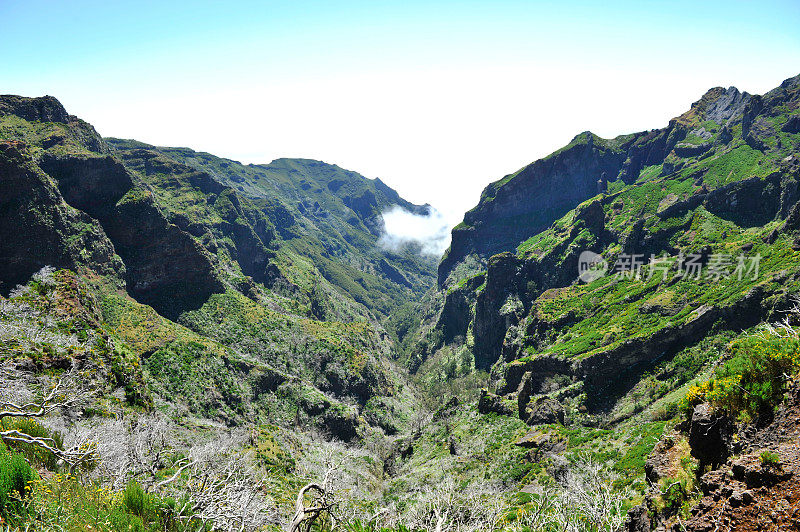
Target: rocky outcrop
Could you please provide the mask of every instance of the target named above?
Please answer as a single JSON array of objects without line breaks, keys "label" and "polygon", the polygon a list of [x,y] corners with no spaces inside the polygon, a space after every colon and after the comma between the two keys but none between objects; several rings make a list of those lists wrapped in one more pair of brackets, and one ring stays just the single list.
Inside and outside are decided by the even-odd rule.
[{"label": "rocky outcrop", "polygon": [[485,389],[482,388],[477,408],[480,413],[485,414],[493,413],[503,415],[513,415],[515,412],[515,406],[512,401],[507,400],[500,396],[492,393]]},{"label": "rocky outcrop", "polygon": [[622,526],[615,532],[650,532],[651,528],[651,523],[646,506],[642,505],[638,505],[630,509]]},{"label": "rocky outcrop", "polygon": [[485,288],[478,295],[475,306],[474,327],[476,366],[486,370],[496,361],[500,354],[500,349],[507,330],[518,323],[527,310],[520,293],[524,293],[524,277],[520,272],[521,261],[508,252],[492,257],[488,264]]},{"label": "rocky outcrop", "polygon": [[582,202],[598,193],[598,180],[604,176],[617,176],[627,158],[625,149],[630,145],[630,140],[619,147],[588,132],[577,135],[569,146],[544,159],[535,162],[516,173],[486,187],[477,206],[465,214],[464,223],[453,229],[450,248],[440,263],[438,276],[439,286],[443,286],[454,267],[471,253],[486,257],[496,253],[513,249],[524,239],[545,229],[554,221]]},{"label": "rocky outcrop", "polygon": [[[476,366],[487,369],[502,356],[506,360],[512,360],[518,353],[519,345],[513,344],[513,339],[508,337],[508,331],[519,324],[523,317],[530,312],[533,300],[548,288],[569,285],[577,276],[580,253],[586,249],[599,251],[604,233],[604,212],[602,202],[596,199],[578,207],[575,212],[575,221],[567,238],[542,257],[521,258],[509,253],[502,253],[494,256],[488,261],[485,287],[477,296],[474,315],[474,329]],[[571,244],[579,236],[582,240],[583,248]]]},{"label": "rocky outcrop", "polygon": [[461,286],[454,287],[447,292],[443,306],[436,323],[436,328],[442,332],[444,344],[452,342],[457,338],[466,336],[471,319],[472,310],[476,297],[476,291],[483,283],[486,275],[476,275]]},{"label": "rocky outcrop", "polygon": [[717,466],[725,461],[731,453],[734,424],[732,419],[723,412],[716,412],[709,403],[704,403],[696,406],[690,418],[689,431],[689,444],[691,448],[692,455],[700,461],[701,467],[706,465]]},{"label": "rocky outcrop", "polygon": [[564,406],[556,399],[544,396],[534,398],[525,408],[523,420],[529,425],[552,424],[563,424],[565,415]]},{"label": "rocky outcrop", "polygon": [[68,123],[70,116],[60,102],[52,96],[46,96],[34,98],[12,95],[2,95],[0,98],[0,114],[9,114],[17,116],[28,121]]},{"label": "rocky outcrop", "polygon": [[110,156],[45,156],[41,162],[42,167],[56,180],[67,202],[99,221],[126,266],[126,277],[129,292],[138,300],[151,306],[167,318],[175,319],[182,311],[198,308],[214,293],[224,289],[209,255],[190,235],[168,221],[162,213],[150,192],[135,183],[135,179],[119,161]]},{"label": "rocky outcrop", "polygon": [[68,205],[56,186],[46,174],[37,167],[26,153],[25,144],[12,141],[1,141],[0,146],[0,293],[6,293],[17,284],[25,283],[33,273],[47,265],[75,270],[91,269],[102,275],[111,275],[122,279],[125,275],[125,265],[115,253],[114,246],[101,226],[87,214]]},{"label": "rocky outcrop", "polygon": [[[629,530],[685,530],[695,532],[710,532],[714,530],[742,530],[748,532],[777,529],[793,530],[800,521],[800,445],[800,387],[794,385],[769,420],[761,418],[751,422],[737,423],[727,414],[704,403],[696,406],[688,419],[677,425],[676,430],[665,434],[647,459],[645,468],[651,487],[643,506],[651,517],[648,526]],[[701,499],[691,508],[689,517],[678,518],[673,508],[664,508],[659,481],[675,479],[686,459],[687,448],[677,443],[688,442],[688,451],[699,460],[696,482],[699,487]],[[630,515],[630,522],[636,522],[636,516]]]}]

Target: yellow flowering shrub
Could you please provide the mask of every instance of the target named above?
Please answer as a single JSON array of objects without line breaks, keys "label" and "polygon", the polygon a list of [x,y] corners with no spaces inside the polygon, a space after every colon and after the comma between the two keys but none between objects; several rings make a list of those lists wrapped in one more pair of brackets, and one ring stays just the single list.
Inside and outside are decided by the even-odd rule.
[{"label": "yellow flowering shrub", "polygon": [[781,402],[787,383],[800,369],[800,339],[789,337],[767,336],[751,336],[734,342],[729,346],[731,357],[717,372],[713,379],[691,387],[684,399],[684,408],[688,410],[705,401],[709,402],[714,406],[749,419],[759,414],[767,413]]}]

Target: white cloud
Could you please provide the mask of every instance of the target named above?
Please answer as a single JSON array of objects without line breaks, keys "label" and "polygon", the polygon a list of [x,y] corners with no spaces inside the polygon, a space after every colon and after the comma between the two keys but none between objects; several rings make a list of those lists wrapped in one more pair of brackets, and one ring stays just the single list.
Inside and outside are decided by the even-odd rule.
[{"label": "white cloud", "polygon": [[385,231],[379,240],[379,245],[391,250],[397,250],[404,245],[412,243],[419,244],[423,253],[435,255],[440,255],[449,247],[451,225],[440,212],[430,207],[427,215],[421,215],[410,212],[396,205],[382,213],[385,226]]}]

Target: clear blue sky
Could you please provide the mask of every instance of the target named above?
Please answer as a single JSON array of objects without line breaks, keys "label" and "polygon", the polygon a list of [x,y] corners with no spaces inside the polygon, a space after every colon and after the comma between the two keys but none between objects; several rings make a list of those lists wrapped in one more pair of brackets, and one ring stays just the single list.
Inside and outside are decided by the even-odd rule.
[{"label": "clear blue sky", "polygon": [[764,92],[800,71],[800,1],[776,2],[660,2],[638,1],[610,2],[181,2],[51,2],[0,0],[0,93],[57,96],[69,111],[93,123],[103,135],[131,138],[162,145],[184,145],[248,162],[267,162],[282,155],[318,158],[385,180],[414,202],[431,202],[454,219],[474,204],[484,185],[567,143],[575,133],[588,129],[604,136],[663,126],[711,87],[733,85],[751,92]]}]

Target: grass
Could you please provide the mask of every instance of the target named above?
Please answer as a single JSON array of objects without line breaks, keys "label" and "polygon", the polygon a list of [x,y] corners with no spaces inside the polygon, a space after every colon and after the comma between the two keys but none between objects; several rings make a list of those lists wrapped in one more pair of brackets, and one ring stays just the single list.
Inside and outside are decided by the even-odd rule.
[{"label": "grass", "polygon": [[19,520],[24,520],[27,515],[26,501],[30,494],[30,488],[37,476],[24,456],[7,448],[4,444],[0,441],[0,515],[4,520],[13,524]]}]

